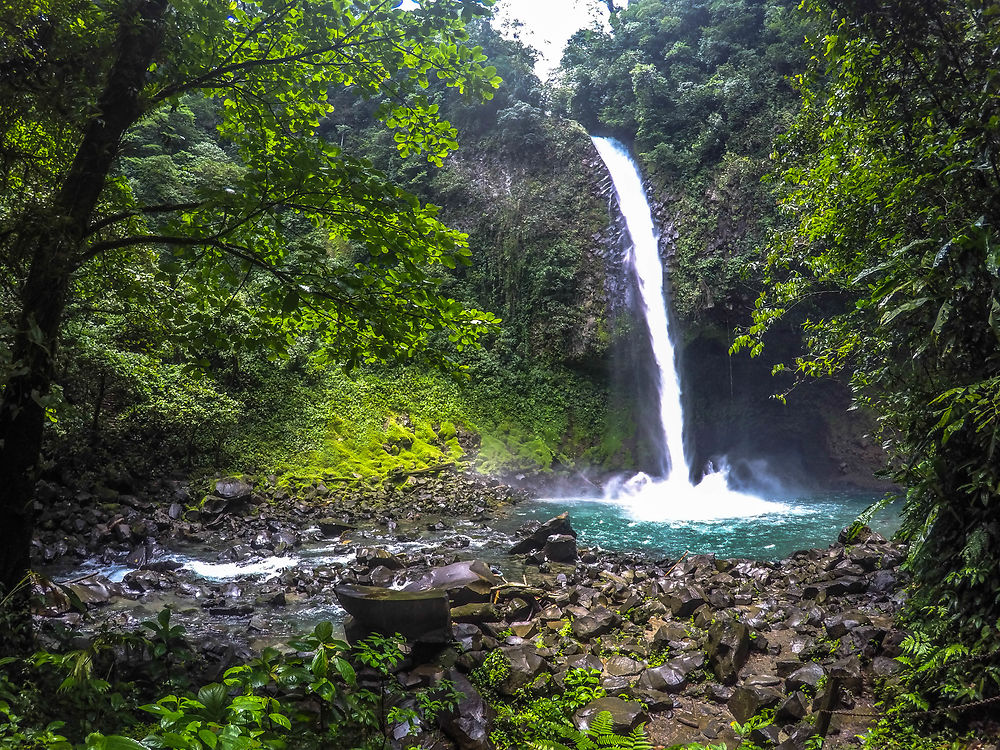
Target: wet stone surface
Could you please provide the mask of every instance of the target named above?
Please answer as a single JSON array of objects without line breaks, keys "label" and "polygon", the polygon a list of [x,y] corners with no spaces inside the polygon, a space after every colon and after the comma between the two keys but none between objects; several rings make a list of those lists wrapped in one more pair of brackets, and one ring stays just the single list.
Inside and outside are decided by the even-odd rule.
[{"label": "wet stone surface", "polygon": [[864,726],[843,718],[831,723],[824,711],[852,706],[862,713],[871,709],[874,680],[892,676],[902,634],[893,625],[907,575],[898,569],[906,550],[871,533],[863,541],[800,552],[779,561],[725,560],[702,554],[679,560],[587,548],[574,534],[569,517],[516,530],[504,525],[503,507],[520,497],[501,485],[429,478],[412,482],[380,505],[352,497],[293,499],[274,487],[222,481],[203,504],[185,496],[181,486],[161,485],[156,492],[79,502],[68,517],[44,516],[35,556],[61,584],[42,583],[41,625],[66,624],[82,636],[104,624],[130,630],[168,604],[211,664],[224,664],[324,619],[341,619],[337,585],[400,590],[446,592],[449,598],[450,639],[405,661],[398,676],[403,686],[428,685],[446,675],[466,689],[462,709],[433,728],[435,747],[487,748],[492,714],[468,676],[491,652],[502,652],[511,668],[497,692],[508,696],[521,689],[545,692],[572,668],[596,669],[621,728],[645,721],[654,744],[712,743],[736,746],[730,723],[774,707],[777,721],[755,737],[763,747],[792,747],[829,723],[826,748],[846,747]]}]

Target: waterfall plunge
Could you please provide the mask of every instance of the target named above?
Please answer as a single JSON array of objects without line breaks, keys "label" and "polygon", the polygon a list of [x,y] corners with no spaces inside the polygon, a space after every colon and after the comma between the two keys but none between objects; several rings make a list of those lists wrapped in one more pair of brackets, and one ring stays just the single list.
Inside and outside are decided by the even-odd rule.
[{"label": "waterfall plunge", "polygon": [[592,137],[593,142],[612,178],[619,205],[631,242],[626,261],[636,280],[648,329],[656,374],[660,430],[662,435],[659,477],[653,478],[641,473],[624,482],[613,482],[604,490],[607,499],[626,505],[633,519],[647,521],[707,521],[788,511],[788,506],[732,491],[728,488],[725,471],[708,474],[697,486],[690,483],[690,464],[684,453],[684,418],[681,397],[681,386],[670,331],[656,231],[638,168],[622,144],[612,138]]}]

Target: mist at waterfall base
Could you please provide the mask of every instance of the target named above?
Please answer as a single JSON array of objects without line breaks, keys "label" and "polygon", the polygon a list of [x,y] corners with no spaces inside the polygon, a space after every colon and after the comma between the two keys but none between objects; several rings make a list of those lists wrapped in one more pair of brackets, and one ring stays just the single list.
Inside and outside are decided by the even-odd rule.
[{"label": "mist at waterfall base", "polygon": [[[655,384],[657,428],[653,431],[658,463],[655,472],[617,477],[606,484],[599,498],[560,499],[560,507],[569,509],[586,543],[621,549],[651,546],[675,553],[688,549],[725,555],[759,557],[779,556],[803,547],[824,545],[880,496],[866,495],[808,495],[786,491],[775,478],[758,475],[758,485],[766,492],[738,491],[730,486],[725,458],[695,473],[684,450],[684,416],[681,383],[674,346],[658,236],[639,170],[624,146],[612,138],[593,137],[593,142],[610,174],[624,227],[623,268],[641,303],[636,305],[648,336],[650,378]],[[525,515],[544,515],[544,500],[538,514],[526,508]],[[702,474],[697,484],[690,478]]]}]

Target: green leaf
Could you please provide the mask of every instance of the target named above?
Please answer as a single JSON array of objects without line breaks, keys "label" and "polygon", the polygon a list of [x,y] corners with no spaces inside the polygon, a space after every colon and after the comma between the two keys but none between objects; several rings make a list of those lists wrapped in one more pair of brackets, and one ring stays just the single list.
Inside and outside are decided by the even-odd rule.
[{"label": "green leaf", "polygon": [[285,716],[279,713],[270,713],[269,717],[271,721],[283,727],[288,730],[292,729],[291,728],[291,723],[289,719]]},{"label": "green leaf", "polygon": [[117,735],[110,735],[106,736],[95,733],[90,735],[86,739],[86,746],[87,750],[147,750],[147,748],[134,739]]}]

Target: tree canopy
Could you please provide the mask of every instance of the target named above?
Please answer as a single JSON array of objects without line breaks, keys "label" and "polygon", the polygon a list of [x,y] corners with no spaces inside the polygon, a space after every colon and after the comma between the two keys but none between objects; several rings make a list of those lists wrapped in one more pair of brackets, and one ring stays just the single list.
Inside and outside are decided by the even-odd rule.
[{"label": "tree canopy", "polygon": [[[491,314],[466,308],[440,293],[438,270],[469,262],[466,237],[440,223],[435,207],[422,204],[366,160],[349,155],[317,134],[338,93],[383,100],[373,114],[392,134],[399,152],[439,164],[456,146],[456,132],[423,92],[434,82],[473,99],[489,98],[500,81],[480,50],[466,45],[465,23],[488,13],[488,2],[449,0],[419,3],[409,12],[383,0],[294,0],[206,3],[195,0],[42,0],[5,6],[0,13],[0,261],[10,358],[2,364],[3,400],[0,406],[0,480],[7,489],[2,508],[5,519],[0,581],[10,588],[27,567],[31,496],[45,409],[50,403],[54,358],[67,308],[88,294],[134,295],[163,318],[162,335],[222,346],[237,338],[280,354],[303,333],[318,339],[326,350],[347,361],[416,356],[443,335],[453,348],[471,345],[496,323]],[[207,100],[216,120],[219,143],[206,145],[202,158],[220,167],[170,192],[151,175],[139,190],[122,155],[130,134],[143,127],[165,139],[185,137],[165,127],[169,114]],[[138,284],[120,269],[140,268]]]},{"label": "tree canopy", "polygon": [[[777,150],[783,209],[791,227],[774,238],[767,257],[768,285],[758,303],[754,324],[736,344],[757,349],[760,335],[792,309],[823,299],[829,314],[812,316],[805,324],[808,353],[789,366],[804,376],[847,375],[858,400],[879,417],[879,436],[890,454],[894,479],[907,489],[903,533],[913,544],[910,563],[916,579],[907,615],[918,631],[912,650],[923,668],[916,673],[917,704],[930,700],[961,701],[998,693],[1000,665],[995,648],[1000,572],[1000,478],[996,453],[1000,427],[1000,245],[996,232],[1000,215],[1000,3],[968,0],[918,4],[892,0],[875,4],[830,0],[811,0],[804,5],[824,28],[812,40],[810,69],[796,79],[804,100],[799,116]],[[953,657],[972,653],[982,665],[975,676]]]}]

